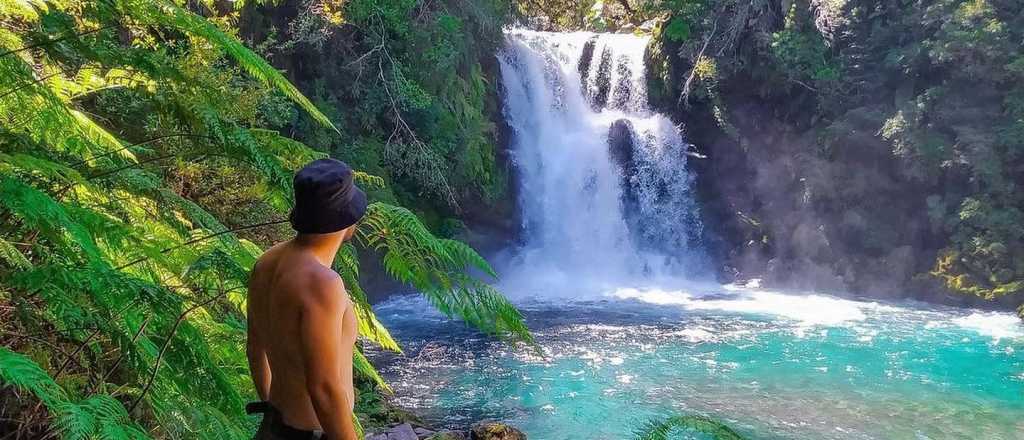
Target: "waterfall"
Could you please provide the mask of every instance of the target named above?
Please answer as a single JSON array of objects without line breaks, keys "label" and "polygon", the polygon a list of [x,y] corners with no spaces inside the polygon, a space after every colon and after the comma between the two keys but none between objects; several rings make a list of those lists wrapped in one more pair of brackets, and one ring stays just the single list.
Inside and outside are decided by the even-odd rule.
[{"label": "waterfall", "polygon": [[697,273],[696,267],[704,262],[699,244],[703,231],[693,193],[693,175],[687,168],[687,149],[680,130],[667,118],[648,107],[643,56],[649,38],[625,34],[559,33],[512,30],[506,32],[506,46],[499,56],[504,96],[503,112],[512,131],[512,154],[520,180],[520,197],[525,241],[515,263],[536,278],[538,271],[582,280],[610,282]]}]

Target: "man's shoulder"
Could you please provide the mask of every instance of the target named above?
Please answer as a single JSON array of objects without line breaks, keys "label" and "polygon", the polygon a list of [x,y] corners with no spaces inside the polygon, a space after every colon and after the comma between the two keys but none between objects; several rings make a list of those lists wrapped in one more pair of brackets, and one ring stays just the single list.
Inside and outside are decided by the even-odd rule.
[{"label": "man's shoulder", "polygon": [[321,306],[326,305],[334,305],[339,304],[344,306],[346,298],[342,279],[337,273],[329,268],[318,265],[303,268],[300,272],[294,275],[304,278],[304,283],[307,286],[302,296],[308,299],[310,303]]},{"label": "man's shoulder", "polygon": [[281,247],[285,243],[279,243],[264,251],[256,260],[254,264],[252,273],[255,275],[264,273],[276,266]]}]

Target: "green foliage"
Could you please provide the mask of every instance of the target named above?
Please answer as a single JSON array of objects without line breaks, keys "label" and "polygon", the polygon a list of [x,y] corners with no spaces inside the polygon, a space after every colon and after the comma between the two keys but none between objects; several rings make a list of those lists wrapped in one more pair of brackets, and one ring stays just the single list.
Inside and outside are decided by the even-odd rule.
[{"label": "green foliage", "polygon": [[663,29],[663,37],[671,41],[679,42],[687,40],[690,38],[691,30],[689,22],[680,17],[673,17]]},{"label": "green foliage", "polygon": [[652,420],[636,430],[634,440],[670,440],[672,433],[698,433],[703,434],[714,440],[743,440],[743,437],[726,425],[718,421],[708,417],[697,415],[675,415],[668,418]]},{"label": "green foliage", "polygon": [[[250,438],[255,421],[243,413],[243,403],[254,398],[244,349],[247,273],[265,246],[288,237],[284,217],[292,202],[290,182],[296,168],[324,154],[282,134],[294,117],[294,104],[331,136],[337,136],[333,123],[276,70],[234,38],[233,12],[218,17],[209,3],[202,7],[205,18],[172,1],[34,1],[0,3],[0,296],[0,341],[0,376],[5,390],[44,404],[24,406],[6,414],[14,424],[50,420],[39,435],[66,438],[133,438],[208,439]],[[386,225],[388,239],[356,244],[388,253],[389,266],[419,275],[413,284],[446,312],[486,331],[530,340],[520,315],[496,292],[469,275],[470,266],[494,276],[484,260],[466,245],[436,238],[411,214],[393,222],[402,209],[375,204],[376,224]],[[391,351],[401,349],[374,315],[359,284],[358,246],[348,245],[339,252],[338,267],[356,307],[362,339]],[[360,351],[353,360],[356,371],[382,391],[389,388]],[[384,179],[361,171],[355,178],[372,193],[387,191]],[[460,32],[461,24],[445,19],[444,32]],[[381,235],[373,226],[364,226],[366,237]],[[438,60],[452,55],[440,50]]]},{"label": "green foliage", "polygon": [[425,295],[433,305],[448,316],[457,316],[469,324],[493,334],[529,342],[533,339],[522,322],[522,316],[508,301],[489,285],[466,273],[472,269],[492,277],[497,276],[489,264],[466,245],[458,241],[435,238],[409,210],[399,207],[376,203],[371,205],[357,232],[359,240],[367,247],[381,252],[385,268],[392,277],[412,286]]},{"label": "green foliage", "polygon": [[322,113],[278,71],[265,60],[246,47],[234,37],[228,35],[211,22],[169,2],[136,1],[126,0],[125,6],[133,18],[139,19],[145,23],[163,25],[206,40],[211,45],[225,52],[230,56],[251,75],[269,85],[276,88],[283,94],[294,101],[318,122],[337,131],[331,121]]},{"label": "green foliage", "polygon": [[831,61],[829,51],[824,38],[812,27],[806,26],[807,18],[802,18],[795,2],[786,16],[784,29],[772,34],[771,48],[780,68],[795,80],[810,80],[818,82],[834,81],[838,79],[840,69]]},{"label": "green foliage", "polygon": [[591,29],[597,31],[606,31],[609,24],[603,14],[604,7],[613,2],[604,0],[589,0],[575,1],[553,0],[518,0],[511,3],[518,19],[525,24],[530,24],[531,19],[541,19],[541,23],[554,30],[571,31],[585,29]]},{"label": "green foliage", "polygon": [[[889,4],[865,0],[784,1],[786,16],[779,17],[777,3],[754,0],[708,0],[702,13],[690,16],[681,8],[698,2],[680,0],[651,3],[669,20],[655,36],[653,74],[651,100],[665,106],[695,106],[717,122],[723,135],[734,139],[752,167],[768,167],[776,158],[785,158],[792,181],[781,183],[814,195],[790,207],[821,223],[825,237],[837,251],[814,263],[833,269],[846,280],[868,279],[859,289],[879,284],[870,277],[888,269],[875,264],[886,251],[907,245],[913,252],[911,273],[903,274],[907,283],[918,274],[929,274],[951,290],[988,298],[1024,293],[1024,242],[1019,231],[1024,203],[1021,190],[1024,149],[1024,4],[989,0],[933,0]],[[748,121],[765,117],[803,134],[784,141],[763,141],[763,129]],[[779,247],[765,251],[787,258],[817,258]],[[791,234],[791,226],[780,220],[765,228],[784,237]],[[681,16],[689,26],[688,38],[680,38],[675,20]],[[738,128],[729,121],[738,116],[751,126]],[[745,148],[757,138],[762,151]],[[729,112],[739,105],[747,110],[737,116]],[[751,114],[750,104],[761,108],[765,114]],[[768,212],[751,212],[761,218],[771,218]],[[817,137],[817,142],[798,139],[804,135]],[[767,193],[758,203],[777,199]]]},{"label": "green foliage", "polygon": [[31,393],[45,405],[52,417],[54,430],[64,439],[85,439],[100,438],[113,440],[128,439],[143,439],[148,438],[142,429],[132,421],[121,402],[105,394],[95,394],[75,402],[50,375],[29,358],[0,346],[0,378],[3,383]]},{"label": "green foliage", "polygon": [[[287,43],[277,46],[276,58],[326,61],[315,68],[320,76],[309,91],[341,129],[341,137],[324,136],[326,130],[300,122],[299,141],[333,152],[337,156],[385,179],[390,191],[383,198],[444,216],[459,215],[462,203],[496,203],[505,195],[507,176],[496,161],[495,128],[489,117],[498,113],[496,86],[485,77],[485,66],[493,63],[493,53],[502,41],[501,28],[506,23],[507,5],[501,0],[470,2],[451,0],[435,2],[352,0],[344,3],[343,24],[323,20],[316,35],[346,35],[347,52],[325,54],[325,46],[307,43],[305,38],[292,32]],[[312,14],[330,2],[308,1]]]},{"label": "green foliage", "polygon": [[643,3],[643,8],[650,14],[667,14],[669,18],[662,25],[658,34],[659,39],[664,39],[672,42],[681,43],[690,40],[696,26],[700,26],[702,22],[708,18],[708,8],[714,1],[702,0],[668,0]]},{"label": "green foliage", "polygon": [[1019,170],[1024,162],[1020,147],[1024,125],[1020,96],[1024,95],[1019,69],[1022,51],[1019,41],[1024,35],[1020,6],[982,0],[941,0],[920,11],[912,9],[905,25],[914,27],[916,40],[904,46],[902,53],[918,53],[917,63],[906,65],[908,76],[929,72],[936,78],[922,92],[900,107],[884,125],[880,134],[892,144],[912,178],[926,181],[951,175],[969,176],[963,191],[948,191],[941,198],[942,205],[960,208],[946,210],[940,222],[950,241],[938,258],[932,273],[953,290],[989,298],[1024,292],[1024,237],[1020,230],[1024,205],[1019,186]]}]

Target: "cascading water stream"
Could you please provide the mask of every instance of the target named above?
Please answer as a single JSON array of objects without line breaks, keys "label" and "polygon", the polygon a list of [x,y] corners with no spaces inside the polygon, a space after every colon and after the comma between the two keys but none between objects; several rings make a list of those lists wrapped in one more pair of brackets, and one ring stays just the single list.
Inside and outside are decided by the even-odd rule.
[{"label": "cascading water stream", "polygon": [[507,47],[499,56],[505,97],[504,114],[513,131],[513,153],[521,184],[521,201],[526,243],[513,267],[528,271],[530,279],[558,276],[599,285],[643,278],[648,279],[678,274],[701,263],[699,243],[702,230],[692,192],[692,175],[687,169],[687,145],[677,127],[667,118],[648,109],[643,55],[649,38],[625,34],[555,33],[516,30],[507,32]]}]

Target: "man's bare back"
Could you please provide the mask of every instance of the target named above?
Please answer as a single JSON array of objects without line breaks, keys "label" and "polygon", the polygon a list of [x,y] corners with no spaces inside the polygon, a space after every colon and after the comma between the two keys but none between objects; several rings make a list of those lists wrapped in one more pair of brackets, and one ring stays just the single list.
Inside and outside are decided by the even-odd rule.
[{"label": "man's bare back", "polygon": [[[281,412],[286,423],[299,429],[322,429],[307,390],[302,337],[302,318],[316,308],[323,308],[326,303],[341,302],[343,309],[340,320],[341,338],[336,344],[343,361],[339,373],[350,403],[354,402],[351,361],[357,332],[356,318],[339,276],[332,270],[325,267],[311,255],[288,242],[274,247],[262,256],[254,268],[249,291],[249,326],[256,339],[264,343],[271,380],[266,400]],[[316,353],[329,347],[308,347]],[[325,296],[338,296],[334,300]]]},{"label": "man's bare back", "polygon": [[248,337],[247,350],[252,377],[259,397],[268,404],[256,439],[320,438],[316,431],[321,431],[331,440],[355,440],[352,358],[358,331],[357,319],[340,276],[330,268],[340,246],[353,236],[358,221],[367,211],[366,195],[354,185],[354,173],[345,163],[331,159],[320,159],[307,165],[297,173],[294,181],[295,205],[290,215],[291,224],[298,234],[294,239],[274,246],[259,258],[250,276],[247,310]]}]

